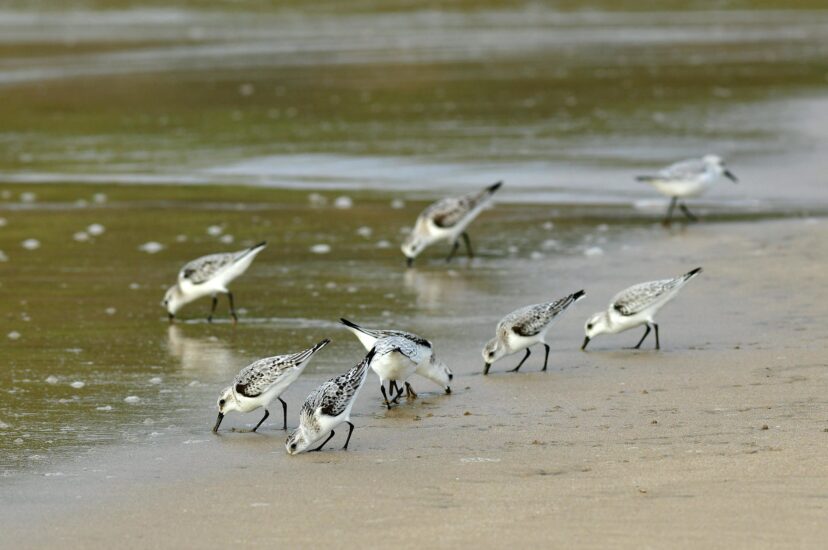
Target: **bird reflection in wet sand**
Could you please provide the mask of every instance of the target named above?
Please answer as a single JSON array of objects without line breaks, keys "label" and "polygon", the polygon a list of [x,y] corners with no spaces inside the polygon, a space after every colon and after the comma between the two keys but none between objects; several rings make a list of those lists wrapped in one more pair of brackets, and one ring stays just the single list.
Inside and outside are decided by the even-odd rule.
[{"label": "bird reflection in wet sand", "polygon": [[403,275],[403,284],[406,289],[416,295],[416,304],[419,308],[430,309],[441,309],[445,307],[446,303],[450,303],[463,301],[469,291],[469,280],[459,271],[452,270],[446,271],[424,271],[415,267],[405,271]]},{"label": "bird reflection in wet sand", "polygon": [[168,350],[171,356],[179,360],[183,369],[188,370],[211,371],[224,373],[235,365],[244,362],[244,358],[236,354],[221,340],[215,337],[198,338],[186,336],[183,330],[177,325],[169,325],[168,330]]}]

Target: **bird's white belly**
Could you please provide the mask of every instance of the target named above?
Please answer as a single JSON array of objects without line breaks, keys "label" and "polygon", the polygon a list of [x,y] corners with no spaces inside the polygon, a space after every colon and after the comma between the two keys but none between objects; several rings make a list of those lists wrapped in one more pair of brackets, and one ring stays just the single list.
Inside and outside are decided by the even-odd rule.
[{"label": "bird's white belly", "polygon": [[247,413],[255,410],[261,407],[267,407],[272,399],[267,399],[267,395],[263,394],[252,398],[243,396],[237,396],[238,411],[242,413]]},{"label": "bird's white belly", "polygon": [[194,301],[203,297],[215,294],[222,291],[215,288],[213,281],[208,281],[201,284],[193,284],[187,280],[179,282],[179,287],[187,303]]},{"label": "bird's white belly", "polygon": [[347,407],[343,413],[335,417],[323,415],[317,410],[316,414],[319,427],[319,431],[315,434],[316,438],[313,443],[326,438],[329,433],[341,424],[349,420],[353,401]]},{"label": "bird's white belly", "polygon": [[535,344],[543,341],[545,332],[542,331],[536,335],[530,337],[526,337],[510,332],[508,336],[508,345],[512,353],[525,349]]},{"label": "bird's white belly", "polygon": [[645,310],[630,316],[625,316],[613,311],[610,313],[612,321],[611,329],[610,333],[615,334],[621,332],[646,324],[652,320],[652,312]]},{"label": "bird's white belly", "polygon": [[431,243],[443,240],[453,241],[456,240],[459,235],[455,227],[453,228],[445,228],[439,227],[432,223],[429,223],[429,234]]},{"label": "bird's white belly", "polygon": [[679,181],[673,180],[655,180],[651,183],[659,192],[667,196],[680,198],[693,197],[700,195],[708,188],[707,182],[690,180]]},{"label": "bird's white belly", "polygon": [[391,381],[389,380],[403,381],[407,380],[416,370],[417,364],[396,351],[385,355],[372,361],[371,367],[382,381]]}]

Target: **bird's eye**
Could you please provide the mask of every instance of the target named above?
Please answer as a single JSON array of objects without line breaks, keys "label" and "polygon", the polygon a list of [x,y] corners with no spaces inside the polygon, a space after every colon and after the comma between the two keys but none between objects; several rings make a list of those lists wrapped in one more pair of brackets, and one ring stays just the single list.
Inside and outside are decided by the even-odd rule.
[{"label": "bird's eye", "polygon": [[290,446],[292,450],[295,450],[297,446],[296,443],[292,443],[294,444],[290,444],[292,445]]},{"label": "bird's eye", "polygon": [[219,402],[219,405],[222,406],[224,405],[226,401],[223,399],[222,398]]},{"label": "bird's eye", "polygon": [[588,330],[590,330],[594,327],[593,326],[592,324],[588,324],[587,327]]}]

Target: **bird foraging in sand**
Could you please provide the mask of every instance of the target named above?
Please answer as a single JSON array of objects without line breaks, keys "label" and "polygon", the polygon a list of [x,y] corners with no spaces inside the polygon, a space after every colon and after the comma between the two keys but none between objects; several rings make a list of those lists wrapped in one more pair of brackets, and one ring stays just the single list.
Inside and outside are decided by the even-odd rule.
[{"label": "bird foraging in sand", "polygon": [[367,377],[368,370],[374,355],[373,348],[362,361],[345,373],[325,382],[309,394],[300,412],[300,425],[288,437],[285,444],[287,453],[291,455],[302,453],[327,435],[322,444],[311,450],[319,452],[335,434],[334,428],[345,422],[349,425],[349,432],[343,450],[347,450],[354,426],[350,421],[350,413],[359,392]]},{"label": "bird foraging in sand", "polygon": [[558,318],[573,304],[585,296],[585,291],[582,290],[555,301],[527,306],[514,311],[505,316],[498,324],[496,330],[496,336],[487,343],[483,349],[482,353],[484,360],[484,375],[488,374],[490,368],[493,363],[501,358],[525,349],[526,353],[518,365],[510,372],[515,372],[519,370],[530,354],[530,346],[541,342],[545,348],[545,358],[542,370],[546,372],[550,347],[545,341],[546,333],[553,322]]},{"label": "bird foraging in sand", "polygon": [[301,374],[315,353],[331,342],[329,339],[324,339],[314,346],[299,353],[269,357],[255,361],[241,370],[231,385],[223,390],[217,403],[219,413],[212,432],[216,433],[225,415],[230,411],[250,412],[261,407],[265,408],[265,414],[251,432],[255,432],[269,416],[268,406],[275,398],[280,400],[283,410],[283,429],[287,429],[286,418],[287,404],[280,396]]},{"label": "bird foraging in sand", "polygon": [[231,282],[246,271],[254,259],[266,247],[266,242],[261,242],[251,247],[238,252],[214,254],[201,257],[188,263],[179,271],[177,283],[169,288],[161,304],[167,312],[171,323],[179,310],[185,305],[204,296],[212,295],[212,305],[210,313],[207,319],[210,323],[218,302],[217,294],[226,294],[228,298],[231,316],[236,323],[238,319],[235,310],[233,293],[227,288]]},{"label": "bird foraging in sand", "polygon": [[466,230],[468,226],[490,202],[494,194],[501,186],[503,182],[498,182],[481,190],[458,197],[450,197],[439,200],[428,207],[419,215],[412,231],[401,246],[402,251],[410,268],[416,257],[427,247],[436,242],[443,240],[449,241],[452,247],[446,261],[451,261],[459,247],[459,238],[463,238],[468,256],[473,257],[470,238]]},{"label": "bird foraging in sand", "polygon": [[[360,341],[368,351],[379,341],[385,339],[400,339],[392,341],[382,349],[387,351],[381,359],[376,359],[372,364],[372,368],[380,378],[382,393],[386,404],[390,409],[389,394],[395,402],[400,396],[404,386],[407,394],[416,398],[416,394],[407,379],[411,376],[409,363],[414,365],[413,373],[428,379],[440,386],[447,394],[451,393],[450,383],[453,378],[453,374],[446,364],[437,359],[431,341],[409,332],[386,329],[372,329],[361,326],[341,317],[340,322],[348,328]],[[399,392],[394,399],[394,393],[399,383]],[[386,380],[389,386],[387,394],[384,387]]]},{"label": "bird foraging in sand", "polygon": [[618,293],[612,300],[607,310],[595,314],[588,319],[585,325],[585,338],[581,349],[585,350],[590,341],[598,335],[604,333],[615,334],[642,325],[646,325],[645,333],[634,349],[639,349],[653,327],[655,334],[655,349],[660,349],[659,326],[654,321],[655,315],[664,305],[675,297],[678,293],[693,277],[702,272],[702,268],[698,267],[679,277],[642,283],[630,287]]}]

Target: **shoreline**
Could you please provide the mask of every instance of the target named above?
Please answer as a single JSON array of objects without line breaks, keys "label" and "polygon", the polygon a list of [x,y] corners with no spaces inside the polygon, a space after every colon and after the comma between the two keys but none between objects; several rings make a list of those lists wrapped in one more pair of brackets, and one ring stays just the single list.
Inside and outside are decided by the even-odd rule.
[{"label": "shoreline", "polygon": [[[212,545],[216,541],[264,544],[279,540],[300,547],[337,540],[336,545],[375,545],[385,540],[405,548],[419,546],[576,544],[583,547],[670,545],[676,547],[818,547],[827,535],[828,472],[824,471],[828,377],[825,370],[824,285],[826,219],[695,225],[684,231],[638,235],[597,259],[579,256],[523,261],[525,279],[492,296],[477,287],[420,309],[410,320],[412,328],[467,322],[469,328],[446,339],[432,337],[439,354],[454,370],[453,395],[443,396],[427,381],[416,381],[421,398],[388,412],[381,408],[373,377],[369,378],[354,408],[352,450],[340,453],[340,433],[323,452],[288,458],[283,452],[284,433],[271,424],[259,435],[232,433],[212,438],[208,426],[191,426],[184,440],[95,452],[85,470],[82,457],[60,477],[30,476],[8,482],[0,522],[5,544],[36,547],[57,542],[70,548],[107,546],[115,539],[124,545]],[[578,352],[583,320],[627,284],[684,272],[699,263],[706,271],[659,314],[663,351],[624,351],[641,337],[638,330],[593,340],[587,353]],[[533,353],[518,375],[503,373],[520,359],[516,355],[495,364],[489,377],[480,376],[479,350],[499,316],[517,303],[531,303],[586,286],[587,296],[550,330],[550,371],[538,373],[542,353]],[[290,391],[289,426],[295,425],[296,407],[308,390],[327,376],[303,376]],[[228,426],[256,421],[250,417],[228,417]],[[446,281],[434,273],[437,288]]]}]

